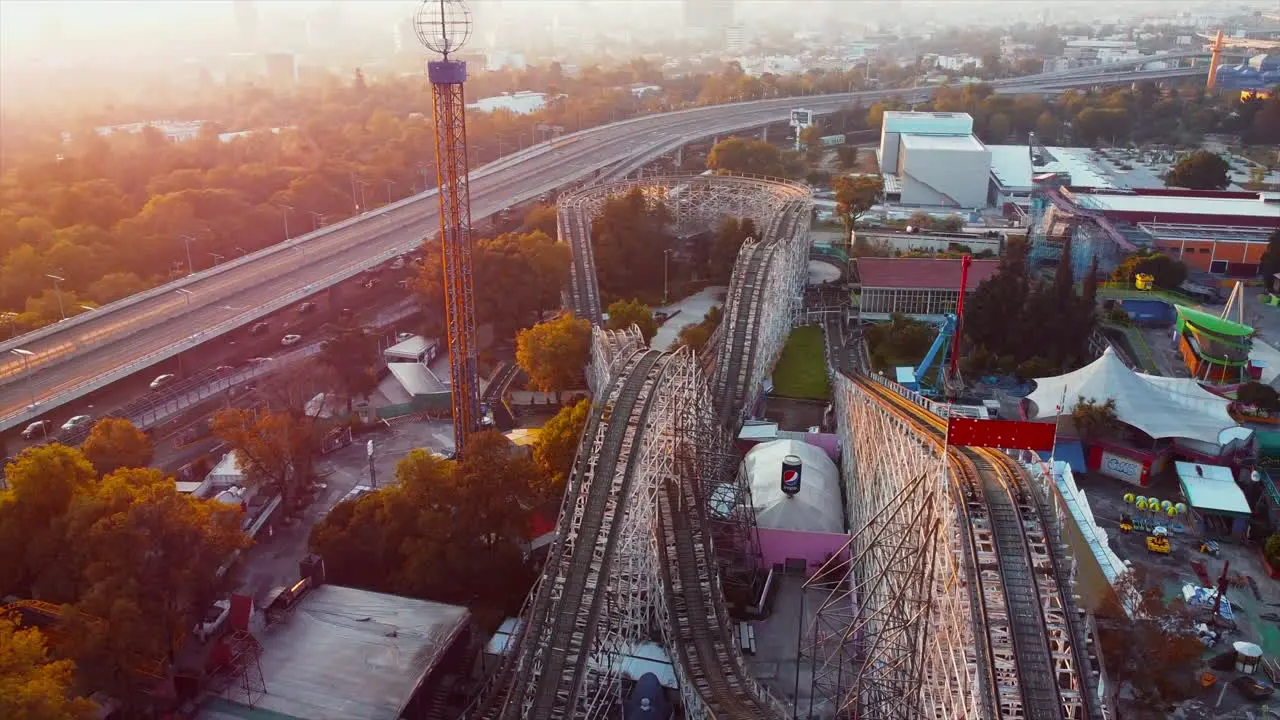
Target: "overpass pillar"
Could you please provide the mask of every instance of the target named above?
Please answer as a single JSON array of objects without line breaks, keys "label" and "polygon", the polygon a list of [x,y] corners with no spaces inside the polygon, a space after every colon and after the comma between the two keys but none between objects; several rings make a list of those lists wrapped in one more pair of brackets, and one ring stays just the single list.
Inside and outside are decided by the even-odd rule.
[{"label": "overpass pillar", "polygon": [[683,145],[676,148],[675,152],[674,161],[677,168],[683,167],[683,153],[684,147]]},{"label": "overpass pillar", "polygon": [[770,126],[766,125],[761,128],[761,140],[766,143],[768,142],[768,130]]}]

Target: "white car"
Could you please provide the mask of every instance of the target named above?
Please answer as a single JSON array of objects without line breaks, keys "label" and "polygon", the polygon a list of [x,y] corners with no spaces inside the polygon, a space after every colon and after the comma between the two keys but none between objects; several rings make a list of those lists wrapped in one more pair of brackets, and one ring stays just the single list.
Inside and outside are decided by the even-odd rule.
[{"label": "white car", "polygon": [[284,346],[291,346],[297,343],[301,340],[301,336],[297,334],[289,334],[282,337],[281,344]]},{"label": "white car", "polygon": [[393,260],[389,268],[394,271],[403,269],[405,265],[405,261],[403,257],[398,257]]},{"label": "white car", "polygon": [[198,640],[203,643],[216,636],[220,632],[227,622],[231,608],[230,601],[226,599],[214,601],[207,609],[201,621],[194,627],[193,631]]},{"label": "white car", "polygon": [[157,390],[174,380],[176,376],[173,374],[162,374],[155,378],[149,385],[150,389]]},{"label": "white car", "polygon": [[92,418],[87,415],[78,415],[69,419],[61,426],[61,430],[65,432],[71,432],[90,422]]}]

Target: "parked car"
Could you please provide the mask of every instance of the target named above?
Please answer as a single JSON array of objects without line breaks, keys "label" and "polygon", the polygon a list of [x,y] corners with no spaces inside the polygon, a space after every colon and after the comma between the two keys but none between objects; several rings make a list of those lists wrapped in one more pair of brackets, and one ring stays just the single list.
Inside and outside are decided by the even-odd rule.
[{"label": "parked car", "polygon": [[284,346],[291,346],[296,344],[301,340],[301,336],[297,334],[289,334],[284,336],[281,340],[281,344]]},{"label": "parked car", "polygon": [[265,322],[259,322],[250,327],[249,334],[252,336],[258,336],[266,333],[270,328],[270,323],[263,321]]},{"label": "parked car", "polygon": [[24,439],[30,440],[39,436],[43,436],[47,437],[51,423],[45,420],[39,420],[29,424],[22,432],[21,434]]},{"label": "parked car", "polygon": [[372,289],[376,287],[380,282],[379,278],[374,277],[367,280],[362,284],[365,289]]},{"label": "parked car", "polygon": [[405,265],[405,261],[403,257],[397,257],[392,261],[390,265],[390,269],[394,271],[402,270]]},{"label": "parked car", "polygon": [[203,643],[217,636],[225,626],[229,617],[231,606],[230,601],[226,599],[214,601],[207,609],[201,621],[195,627],[193,631],[198,640]]},{"label": "parked car", "polygon": [[151,390],[157,390],[172,382],[177,376],[173,374],[161,374],[152,381],[149,386]]},{"label": "parked car", "polygon": [[1231,681],[1231,684],[1243,695],[1250,700],[1255,701],[1265,700],[1271,697],[1274,692],[1274,687],[1269,682],[1250,676],[1240,676]]},{"label": "parked car", "polygon": [[339,319],[348,320],[352,319],[354,316],[354,311],[350,308],[342,308],[338,314]]},{"label": "parked car", "polygon": [[91,422],[92,418],[88,415],[77,415],[69,419],[61,426],[61,430],[65,432],[71,432]]},{"label": "parked car", "polygon": [[403,332],[396,334],[396,341],[397,343],[406,341],[414,337],[414,333]]},{"label": "parked car", "polygon": [[306,314],[314,312],[318,307],[315,302],[303,302],[297,308],[297,312],[300,314]]}]

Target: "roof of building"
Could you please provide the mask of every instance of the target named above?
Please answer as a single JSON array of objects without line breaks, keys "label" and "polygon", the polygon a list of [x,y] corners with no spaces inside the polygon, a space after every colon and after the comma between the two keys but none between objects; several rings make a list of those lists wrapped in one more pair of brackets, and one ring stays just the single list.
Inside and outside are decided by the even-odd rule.
[{"label": "roof of building", "polygon": [[1251,515],[1251,509],[1243,492],[1235,481],[1230,468],[1179,461],[1175,463],[1175,468],[1189,505],[1198,510],[1245,516]]},{"label": "roof of building", "polygon": [[390,362],[386,364],[390,372],[410,396],[419,396],[449,391],[447,387],[434,376],[430,372],[424,365],[416,362]]},{"label": "roof of building", "polygon": [[1126,162],[1128,170],[1091,148],[1045,147],[1046,154],[1041,156],[1041,164],[1033,165],[1029,145],[987,145],[991,155],[991,173],[1002,187],[1012,189],[1029,189],[1033,187],[1033,177],[1049,173],[1063,173],[1070,176],[1070,186],[1109,189],[1159,188],[1164,186],[1160,174],[1139,163],[1132,161]]},{"label": "roof of building", "polygon": [[[671,661],[662,645],[651,642],[625,644],[616,656],[620,661],[616,669],[626,678],[634,682],[646,673],[654,673],[663,687],[674,689],[679,687]],[[486,644],[485,653],[499,656],[505,654],[514,634],[519,628],[522,620],[508,617]],[[601,661],[594,653],[588,656],[587,663],[590,667],[598,668],[602,665]]]},{"label": "roof of building", "polygon": [[[857,269],[863,288],[924,289],[940,289],[959,290],[961,275],[961,260],[948,258],[874,258],[865,257],[857,259]],[[999,260],[987,259],[983,260],[975,259],[971,264],[966,290],[971,291],[984,281],[995,275],[999,265]]]},{"label": "roof of building", "polygon": [[432,345],[436,344],[436,340],[430,340],[420,335],[415,335],[384,350],[384,356],[416,360]]},{"label": "roof of building", "polygon": [[1268,203],[1256,196],[1244,197],[1239,193],[1226,193],[1216,197],[1203,193],[1171,194],[1119,193],[1071,193],[1075,203],[1084,209],[1105,212],[1130,213],[1143,213],[1174,215],[1229,216],[1251,219],[1274,218],[1280,221],[1280,203]]},{"label": "roof of building", "polygon": [[228,451],[210,471],[208,476],[218,478],[234,478],[243,477],[244,473],[239,466],[235,451]]},{"label": "roof of building", "polygon": [[1254,328],[1230,320],[1182,305],[1175,305],[1175,310],[1183,321],[1203,330],[1225,337],[1247,338],[1254,334]]},{"label": "roof of building", "polygon": [[[828,533],[844,533],[844,522],[838,469],[823,449],[797,440],[783,439],[757,445],[748,452],[742,464],[750,484],[757,525],[762,528]],[[801,462],[801,488],[797,494],[789,496],[781,491],[782,464],[786,456],[797,456]]]},{"label": "roof of building", "polygon": [[[1140,430],[1153,438],[1185,438],[1215,445],[1222,444],[1222,431],[1238,426],[1227,412],[1229,401],[1205,390],[1193,379],[1156,376],[1139,373],[1126,366],[1110,347],[1096,361],[1065,375],[1036,379],[1036,388],[1027,398],[1034,406],[1030,420],[1050,419],[1070,413],[1070,408],[1080,397],[1099,402],[1114,398],[1116,419]],[[1065,397],[1068,407],[1059,409]]]},{"label": "roof of building", "polygon": [[981,151],[986,148],[979,140],[972,135],[942,135],[902,134],[901,139],[902,146],[908,149],[927,150]]},{"label": "roof of building", "polygon": [[970,135],[973,129],[973,117],[966,113],[943,112],[886,111],[883,116],[882,131],[888,133],[947,135]]},{"label": "roof of building", "polygon": [[368,720],[395,720],[401,716],[414,691],[469,622],[470,612],[462,607],[332,585],[320,585],[302,598],[289,620],[260,635],[262,676],[268,692],[255,700],[255,707],[294,718],[362,718]]}]

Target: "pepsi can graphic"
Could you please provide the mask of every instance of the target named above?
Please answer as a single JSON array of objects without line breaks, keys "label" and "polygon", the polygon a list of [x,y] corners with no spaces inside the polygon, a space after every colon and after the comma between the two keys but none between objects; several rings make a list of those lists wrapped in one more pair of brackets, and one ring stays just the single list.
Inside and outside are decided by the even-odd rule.
[{"label": "pepsi can graphic", "polygon": [[781,491],[788,496],[794,496],[800,491],[801,485],[801,479],[802,461],[798,456],[792,455],[788,455],[783,458],[781,481]]}]

